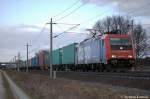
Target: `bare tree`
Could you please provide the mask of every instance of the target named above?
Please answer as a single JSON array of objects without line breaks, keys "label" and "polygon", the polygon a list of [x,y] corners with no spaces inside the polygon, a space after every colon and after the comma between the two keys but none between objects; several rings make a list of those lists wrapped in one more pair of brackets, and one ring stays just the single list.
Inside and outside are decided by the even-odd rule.
[{"label": "bare tree", "polygon": [[128,33],[129,29],[130,31],[130,26],[129,26],[131,23],[133,21],[128,18],[126,18],[122,16],[114,16],[110,17],[105,18],[107,19],[97,21],[93,28],[94,29],[99,31],[96,33],[109,32],[120,30],[119,31],[120,34],[124,34]]},{"label": "bare tree", "polygon": [[141,57],[145,54],[144,53],[146,50],[148,46],[147,42],[145,41],[147,41],[146,32],[140,24],[139,25],[135,25],[133,32],[133,39],[135,43],[136,47],[136,53],[137,57]]},{"label": "bare tree", "polygon": [[[133,26],[132,22],[134,21],[132,20],[128,17],[118,16],[110,16],[112,17],[108,17],[102,20],[97,21],[93,28],[95,31],[96,29],[95,34],[98,35],[102,34],[106,32],[111,33],[122,34],[126,34],[130,32],[131,32]],[[146,41],[147,40],[146,36],[146,32],[140,24],[138,25],[135,24],[133,29],[132,36],[134,45],[136,45],[136,53],[137,57],[141,57],[145,54],[143,54],[145,50],[145,49],[148,45]],[[91,35],[89,36],[92,36],[92,32]]]}]

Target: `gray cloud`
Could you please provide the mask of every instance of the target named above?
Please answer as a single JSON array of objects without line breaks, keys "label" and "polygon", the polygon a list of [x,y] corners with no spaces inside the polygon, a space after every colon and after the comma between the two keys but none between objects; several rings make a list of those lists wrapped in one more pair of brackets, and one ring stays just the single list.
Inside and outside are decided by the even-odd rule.
[{"label": "gray cloud", "polygon": [[19,25],[15,26],[0,26],[0,61],[8,61],[14,57],[19,52],[21,52],[23,55],[26,51],[26,49],[25,45],[28,41],[29,42],[36,37],[39,32],[41,28],[37,26],[25,25]]},{"label": "gray cloud", "polygon": [[96,5],[100,7],[110,7],[115,10],[117,11],[115,12],[125,13],[133,18],[134,16],[135,22],[140,23],[144,26],[143,27],[147,30],[148,35],[150,35],[149,33],[150,31],[150,12],[149,14],[150,6],[150,0],[82,0],[83,3],[86,2]]},{"label": "gray cloud", "polygon": [[[149,11],[150,7],[150,1],[148,0],[89,0],[89,1],[89,3],[94,4],[101,7],[104,6],[111,6],[115,9],[118,10],[116,9],[120,9],[120,11],[125,12],[132,15],[137,16],[148,16],[150,15]],[[88,1],[88,0],[82,0],[83,3]]]},{"label": "gray cloud", "polygon": [[[17,47],[28,42],[36,35],[36,31],[28,31],[29,27],[25,27],[24,25],[24,27],[20,26],[21,27],[16,26],[12,27],[10,26],[6,26],[4,27],[0,27],[0,31],[1,37],[0,35],[1,43],[0,41],[1,48],[7,48],[12,49],[16,48],[14,49],[19,48]],[[30,30],[32,28],[31,26]]]},{"label": "gray cloud", "polygon": [[[33,56],[35,52],[37,52],[41,49],[48,49],[49,47],[49,29],[46,28],[46,30],[40,34],[39,34],[42,28],[38,26],[30,25],[19,25],[15,26],[0,26],[0,61],[9,61],[20,52],[22,57],[22,59],[26,59],[26,46],[25,46],[28,41],[30,45],[33,45],[29,47],[29,53],[30,51],[33,52],[29,54],[29,57],[31,57]],[[59,48],[65,45],[75,42],[82,41],[85,36],[86,35],[78,34],[72,34],[66,33],[68,34],[64,34],[53,40],[54,42],[54,49]],[[55,32],[54,35],[59,34],[59,32]]]}]

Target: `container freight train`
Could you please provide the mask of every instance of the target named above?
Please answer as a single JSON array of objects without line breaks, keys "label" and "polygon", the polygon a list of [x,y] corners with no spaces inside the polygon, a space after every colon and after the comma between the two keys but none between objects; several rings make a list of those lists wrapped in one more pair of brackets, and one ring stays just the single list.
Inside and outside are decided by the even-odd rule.
[{"label": "container freight train", "polygon": [[[111,34],[105,34],[96,38],[88,39],[87,39],[79,43],[74,43],[64,47],[54,50],[52,54],[53,56],[53,69],[58,70],[68,70],[66,69],[73,70],[84,70],[82,71],[89,70],[95,70],[99,71],[117,69],[131,69],[133,66],[135,62],[135,52],[133,47],[132,42],[129,35]],[[36,56],[31,59],[31,63],[30,66],[31,68],[35,67],[34,68],[40,67],[42,69],[48,69],[49,65],[49,52],[47,51],[40,51]]]}]

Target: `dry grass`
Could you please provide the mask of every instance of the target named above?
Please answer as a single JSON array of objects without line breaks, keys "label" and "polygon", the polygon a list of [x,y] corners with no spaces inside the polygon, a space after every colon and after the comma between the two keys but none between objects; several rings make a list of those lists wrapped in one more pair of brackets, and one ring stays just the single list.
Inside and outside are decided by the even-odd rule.
[{"label": "dry grass", "polygon": [[30,72],[30,76],[28,73],[10,71],[8,72],[7,72],[11,78],[25,90],[28,94],[32,95],[34,99],[120,99],[120,96],[124,95],[124,93],[120,94],[116,91],[111,91],[113,90],[109,87],[104,85],[91,83],[87,83],[73,80],[61,79],[52,79],[47,76],[35,74],[31,74]]}]

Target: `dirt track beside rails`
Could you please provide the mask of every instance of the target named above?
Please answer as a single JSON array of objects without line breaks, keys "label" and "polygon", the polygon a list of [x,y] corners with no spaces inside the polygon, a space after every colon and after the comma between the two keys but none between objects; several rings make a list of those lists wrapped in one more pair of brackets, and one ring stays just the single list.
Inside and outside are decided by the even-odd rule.
[{"label": "dirt track beside rails", "polygon": [[127,88],[116,86],[109,85],[105,84],[89,82],[74,80],[69,80],[62,78],[52,79],[48,77],[50,76],[38,74],[32,73],[19,72],[11,71],[6,72],[10,75],[11,75],[12,79],[16,81],[21,87],[33,96],[35,96],[35,99],[104,99],[102,98],[109,99],[122,99],[123,96],[133,95],[136,96],[136,95],[141,96],[150,96],[150,92],[136,89]]}]

